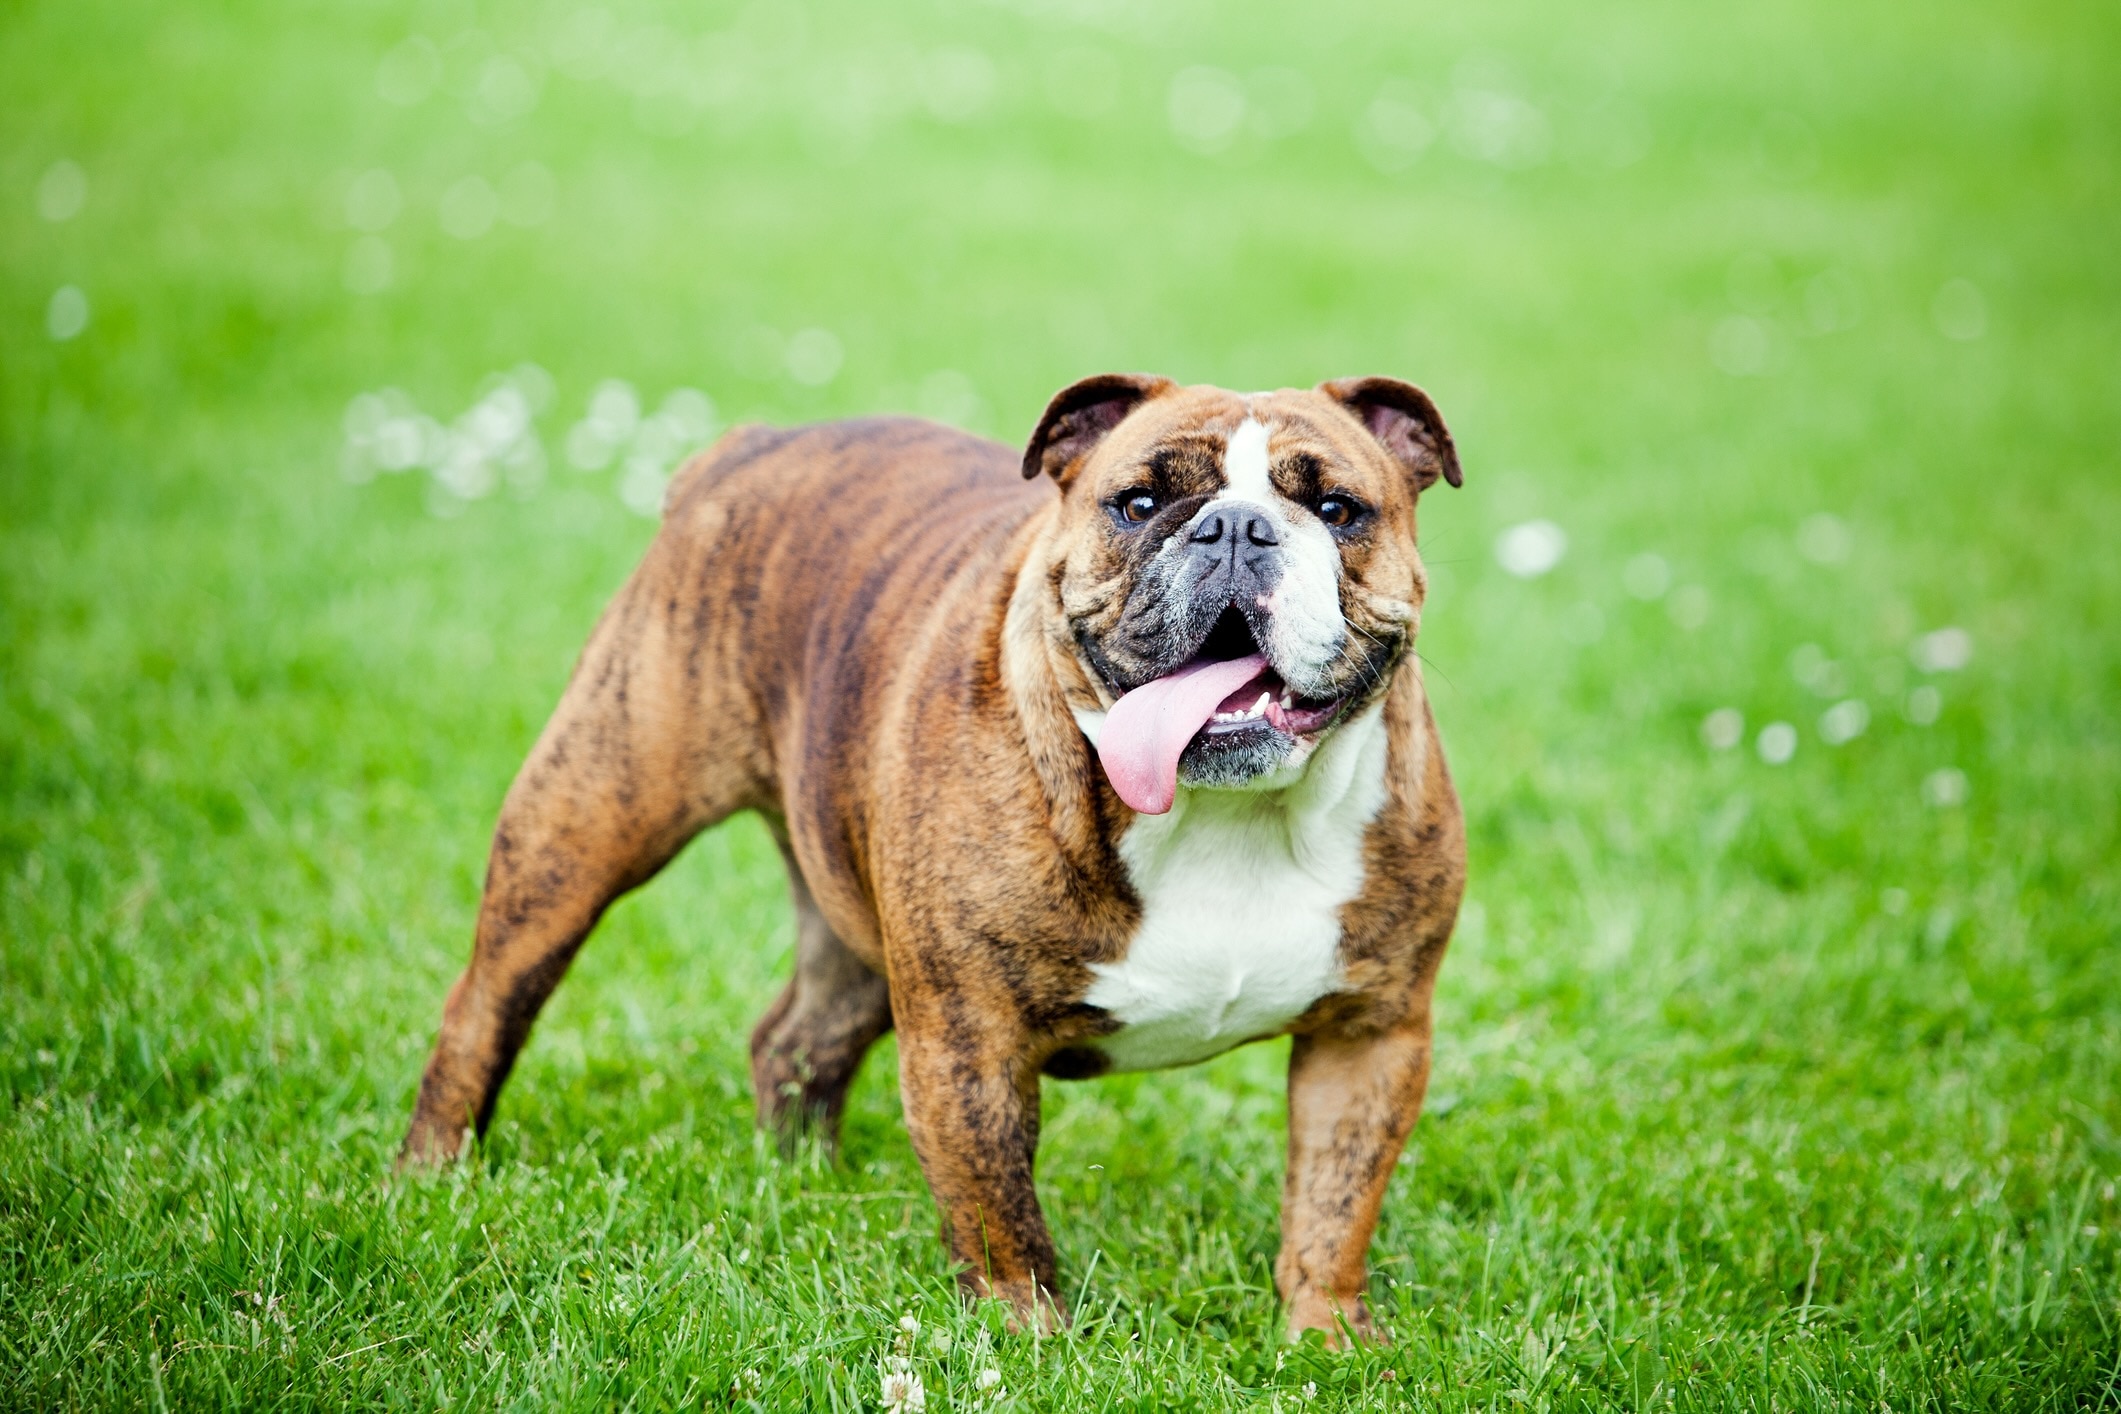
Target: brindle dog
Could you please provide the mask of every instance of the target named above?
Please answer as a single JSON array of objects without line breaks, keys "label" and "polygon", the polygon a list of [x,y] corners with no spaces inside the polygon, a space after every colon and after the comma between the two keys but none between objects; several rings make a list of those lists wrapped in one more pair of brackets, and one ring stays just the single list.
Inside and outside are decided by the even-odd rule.
[{"label": "brindle dog", "polygon": [[1022,453],[933,424],[899,418],[732,432],[678,473],[647,557],[598,624],[554,714],[507,795],[495,834],[470,967],[450,992],[401,1162],[451,1161],[484,1126],[534,1018],[604,909],[733,811],[759,811],[785,855],[798,922],[794,973],[751,1036],[752,1071],[761,1123],[833,1131],[851,1079],[872,1042],[897,1027],[904,1115],[968,1293],[1000,1298],[1040,1329],[1065,1320],[1053,1245],[1032,1184],[1041,1078],[1187,1063],[1265,1036],[1291,1033],[1289,1145],[1277,1279],[1291,1331],[1375,1333],[1363,1300],[1366,1248],[1429,1073],[1432,990],[1462,892],[1463,824],[1412,648],[1426,586],[1414,528],[1418,493],[1461,474],[1448,430],[1427,395],[1400,381],[1369,377],[1250,396],[1136,375],[1102,375],[1057,394]]}]

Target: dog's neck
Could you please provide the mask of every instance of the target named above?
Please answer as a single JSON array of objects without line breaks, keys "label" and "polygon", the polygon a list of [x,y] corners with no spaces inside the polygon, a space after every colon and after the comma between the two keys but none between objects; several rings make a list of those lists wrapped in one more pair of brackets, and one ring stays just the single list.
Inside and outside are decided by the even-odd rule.
[{"label": "dog's neck", "polygon": [[1104,781],[1102,770],[1071,709],[1086,704],[1102,704],[1090,676],[1069,642],[1056,642],[1054,626],[1059,618],[1058,589],[1053,577],[1057,565],[1059,516],[1057,505],[1035,517],[1025,528],[1025,539],[1002,621],[998,652],[1002,681],[1045,795],[1055,840],[1071,860],[1087,866],[1107,858],[1119,832],[1110,827],[1127,813]]}]

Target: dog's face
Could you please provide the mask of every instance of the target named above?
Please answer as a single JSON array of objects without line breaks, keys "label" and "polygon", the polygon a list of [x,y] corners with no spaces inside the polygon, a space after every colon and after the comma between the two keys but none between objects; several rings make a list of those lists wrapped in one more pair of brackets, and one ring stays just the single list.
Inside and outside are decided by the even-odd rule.
[{"label": "dog's face", "polygon": [[[1093,731],[1096,711],[1143,691],[1165,717],[1200,711],[1205,720],[1177,757],[1177,779],[1189,785],[1238,786],[1282,778],[1306,761],[1323,738],[1378,696],[1413,638],[1426,584],[1414,533],[1416,496],[1440,477],[1458,485],[1461,475],[1449,435],[1426,394],[1394,379],[1341,380],[1317,388],[1245,395],[1133,375],[1109,375],[1075,384],[1055,398],[1026,452],[1026,475],[1052,474],[1063,486],[1063,557],[1053,568],[1061,619],[1100,702],[1071,702]],[[1251,674],[1233,660],[1263,658]]]}]

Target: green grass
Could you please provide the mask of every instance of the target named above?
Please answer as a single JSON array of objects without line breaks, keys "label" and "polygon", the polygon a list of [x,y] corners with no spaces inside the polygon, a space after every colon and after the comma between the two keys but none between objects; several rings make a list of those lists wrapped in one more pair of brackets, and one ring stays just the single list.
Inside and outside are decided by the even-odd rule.
[{"label": "green grass", "polygon": [[[603,74],[551,68],[567,11],[522,4],[152,6],[23,0],[0,21],[0,1325],[0,1402],[11,1407],[727,1407],[875,1407],[903,1313],[932,1408],[986,1407],[985,1368],[1020,1409],[1245,1408],[2111,1409],[2121,1404],[2121,880],[2121,263],[2121,22],[2093,4],[1558,5],[1223,9],[1199,3],[618,8]],[[652,532],[618,497],[621,470],[574,471],[560,448],[600,379],[707,390],[725,422],[933,407],[1013,442],[1056,386],[1116,366],[1247,387],[1387,371],[1429,386],[1459,434],[1468,486],[1432,494],[1423,527],[1435,585],[1422,643],[1471,828],[1471,900],[1441,981],[1435,1086],[1375,1242],[1373,1300],[1396,1345],[1343,1357],[1277,1346],[1273,1290],[1283,1045],[1182,1072],[1049,1088],[1041,1173],[1077,1327],[1037,1343],[957,1306],[882,1046],[857,1085],[841,1160],[780,1163],[751,1134],[743,1038],[787,968],[791,928],[772,848],[750,820],[717,831],[605,922],[536,1031],[480,1162],[440,1182],[388,1178],[444,988],[464,960],[491,817],[590,625]],[[356,393],[391,386],[445,422],[523,360],[551,373],[544,483],[461,504],[418,471],[347,480],[340,419]],[[459,240],[438,223],[451,185],[534,160],[554,178],[550,219]],[[395,174],[388,289],[349,294],[348,185],[376,167]],[[467,116],[488,51],[533,55],[534,110],[491,126]],[[377,97],[378,61],[413,33],[442,44],[444,86],[409,108]],[[1505,575],[1494,537],[1530,517],[1561,524],[1569,552],[1544,578]],[[823,384],[790,377],[784,339],[827,329],[844,357]],[[1381,91],[1383,128],[1434,141],[1391,172],[1355,132]],[[79,214],[44,220],[38,186],[61,158],[88,175]],[[1924,673],[1909,644],[1943,625],[1971,634],[1967,666]],[[1829,747],[1815,723],[1839,699],[1868,705],[1868,731]],[[47,336],[52,292],[71,283],[90,303],[77,338]],[[1767,765],[1754,736],[1777,719],[1799,728],[1794,759]],[[1712,751],[1700,726],[1719,707],[1745,714],[1742,744]],[[654,86],[675,54],[699,103]]]}]

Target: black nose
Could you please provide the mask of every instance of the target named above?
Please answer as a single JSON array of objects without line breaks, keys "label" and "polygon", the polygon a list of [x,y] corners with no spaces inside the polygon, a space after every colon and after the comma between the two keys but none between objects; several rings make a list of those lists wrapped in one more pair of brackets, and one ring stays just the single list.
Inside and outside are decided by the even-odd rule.
[{"label": "black nose", "polygon": [[1196,523],[1188,537],[1190,543],[1199,546],[1224,545],[1226,538],[1242,537],[1243,541],[1255,547],[1268,547],[1278,545],[1278,537],[1272,522],[1262,511],[1250,506],[1239,505],[1210,511]]}]

